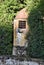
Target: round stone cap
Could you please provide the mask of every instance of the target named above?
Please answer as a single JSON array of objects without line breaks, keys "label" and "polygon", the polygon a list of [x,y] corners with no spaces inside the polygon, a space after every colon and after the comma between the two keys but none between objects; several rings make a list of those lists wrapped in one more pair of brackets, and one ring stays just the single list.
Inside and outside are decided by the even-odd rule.
[{"label": "round stone cap", "polygon": [[26,8],[24,8],[18,12],[15,18],[16,19],[24,19],[28,18],[28,14],[26,10]]}]

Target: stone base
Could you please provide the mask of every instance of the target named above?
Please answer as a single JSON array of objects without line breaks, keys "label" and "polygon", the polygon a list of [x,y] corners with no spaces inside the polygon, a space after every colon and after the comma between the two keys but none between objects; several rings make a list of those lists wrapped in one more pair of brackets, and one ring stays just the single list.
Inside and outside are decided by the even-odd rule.
[{"label": "stone base", "polygon": [[13,47],[13,50],[12,55],[16,55],[16,47]]},{"label": "stone base", "polygon": [[13,51],[12,55],[18,55],[16,56],[20,55],[18,56],[26,55],[26,51],[25,47],[15,46],[17,47],[13,47]]}]

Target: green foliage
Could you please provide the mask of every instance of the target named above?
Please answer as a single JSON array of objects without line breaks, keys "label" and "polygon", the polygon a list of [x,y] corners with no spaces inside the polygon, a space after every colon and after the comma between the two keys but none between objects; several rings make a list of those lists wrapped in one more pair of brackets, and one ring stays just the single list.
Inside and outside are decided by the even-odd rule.
[{"label": "green foliage", "polygon": [[30,29],[27,35],[28,43],[27,54],[32,57],[44,58],[44,23],[42,19],[40,18],[44,17],[44,0],[0,0],[0,55],[5,55],[3,54],[7,55],[11,55],[12,53],[12,44],[13,46],[12,38],[12,34],[13,30],[12,25],[12,19],[14,19],[14,16],[15,18],[17,12],[21,9],[25,7],[27,7],[29,15],[28,20],[29,29]]},{"label": "green foliage", "polygon": [[[44,20],[42,19],[44,16],[44,6],[43,2],[44,4],[43,0],[40,0],[40,2],[38,2],[38,3],[35,8],[35,4],[34,7],[32,6],[31,12],[29,8],[29,13],[28,22],[30,29],[27,35],[27,39],[29,39],[28,42],[27,54],[32,57],[43,58],[44,58]],[[39,0],[38,0],[38,1],[39,1]]]},{"label": "green foliage", "polygon": [[12,53],[12,48],[13,44],[12,39],[12,34],[13,30],[12,25],[12,21],[16,15],[17,12],[24,7],[25,7],[25,4],[20,2],[19,1],[21,0],[17,1],[19,0],[0,0],[0,55],[5,55],[3,54],[7,55],[11,55]]}]

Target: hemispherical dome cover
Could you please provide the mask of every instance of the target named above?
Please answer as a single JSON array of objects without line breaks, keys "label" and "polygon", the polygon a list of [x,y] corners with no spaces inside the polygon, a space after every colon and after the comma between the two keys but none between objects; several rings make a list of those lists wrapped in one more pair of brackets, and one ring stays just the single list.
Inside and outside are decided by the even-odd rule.
[{"label": "hemispherical dome cover", "polygon": [[18,12],[15,18],[15,19],[19,19],[28,18],[28,14],[26,10],[26,8],[24,8]]}]

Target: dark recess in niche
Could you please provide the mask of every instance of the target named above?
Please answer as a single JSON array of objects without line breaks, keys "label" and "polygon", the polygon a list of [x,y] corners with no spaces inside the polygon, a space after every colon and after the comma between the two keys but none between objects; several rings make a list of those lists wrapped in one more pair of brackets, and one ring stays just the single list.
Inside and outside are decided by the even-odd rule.
[{"label": "dark recess in niche", "polygon": [[26,21],[19,21],[19,28],[24,29],[26,28]]}]

